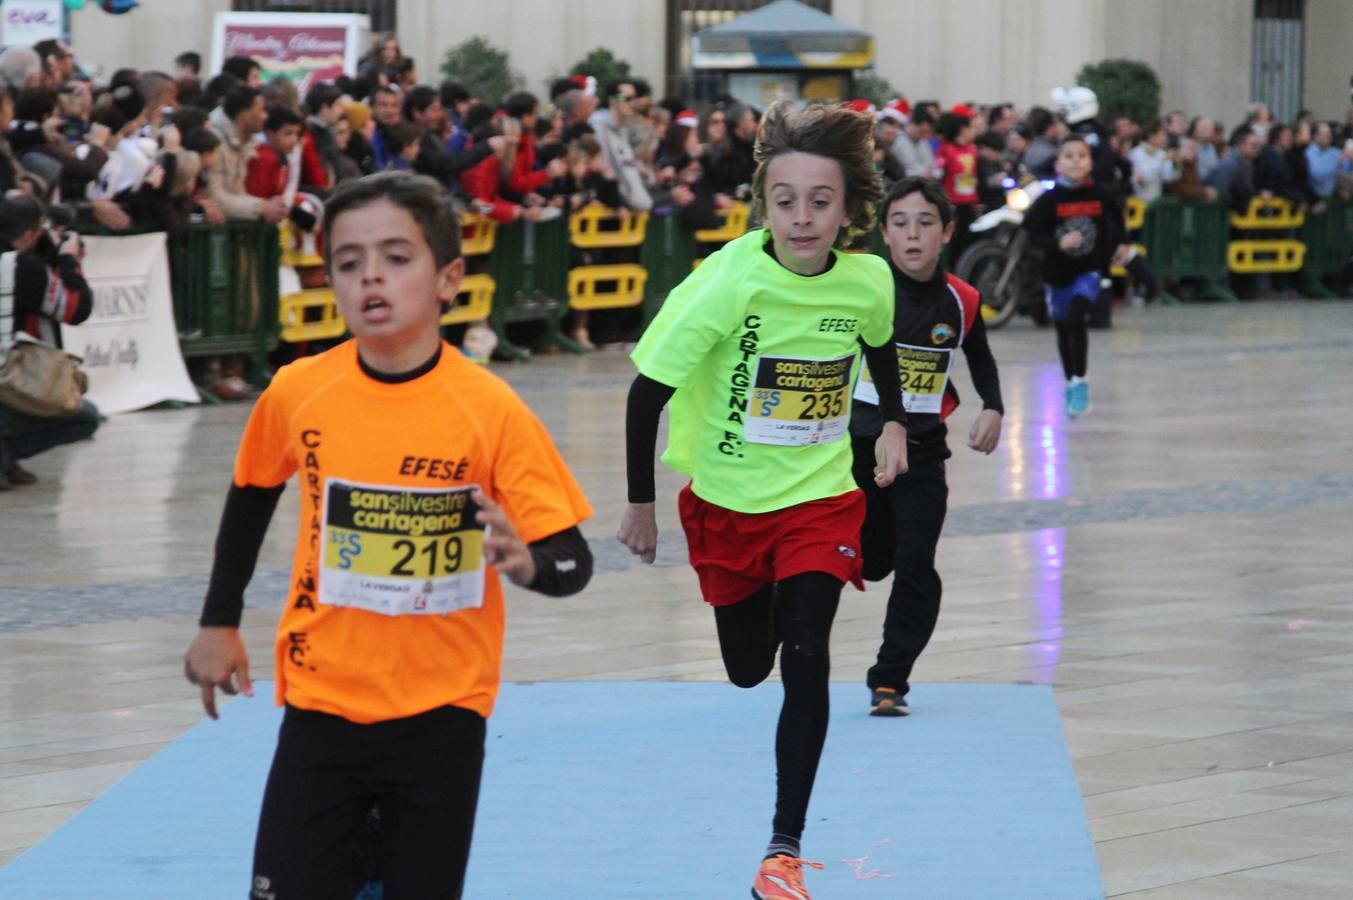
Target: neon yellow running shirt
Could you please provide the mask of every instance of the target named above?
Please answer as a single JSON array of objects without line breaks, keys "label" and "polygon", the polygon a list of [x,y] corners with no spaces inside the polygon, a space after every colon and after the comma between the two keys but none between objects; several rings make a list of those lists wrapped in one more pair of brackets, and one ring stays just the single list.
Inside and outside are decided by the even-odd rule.
[{"label": "neon yellow running shirt", "polygon": [[760,228],[722,247],[673,290],[631,355],[641,374],[677,390],[670,403],[669,444],[661,460],[670,467],[692,477],[692,491],[707,502],[742,513],[761,513],[846,493],[854,488],[848,432],[851,396],[861,363],[857,336],[873,347],[889,343],[893,329],[893,280],[887,264],[881,257],[835,251],[835,264],[820,276],[804,277],[784,268],[764,250],[770,232]]}]

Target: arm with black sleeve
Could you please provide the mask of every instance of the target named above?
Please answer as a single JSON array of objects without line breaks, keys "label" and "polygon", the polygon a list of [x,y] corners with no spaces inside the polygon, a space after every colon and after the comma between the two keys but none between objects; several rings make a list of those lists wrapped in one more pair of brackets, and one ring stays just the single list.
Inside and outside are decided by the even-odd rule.
[{"label": "arm with black sleeve", "polygon": [[1046,252],[1054,246],[1054,225],[1053,198],[1050,190],[1037,197],[1024,214],[1019,226],[1027,233],[1031,247]]},{"label": "arm with black sleeve", "polygon": [[[628,395],[626,413],[626,445],[628,500],[632,505],[655,502],[654,458],[661,411],[677,390],[639,373],[633,381]],[[866,360],[880,396],[880,417],[883,422],[895,422],[906,428],[906,415],[901,402],[901,380],[892,343],[872,349],[861,342]]]},{"label": "arm with black sleeve", "polygon": [[902,388],[900,371],[897,360],[896,350],[891,342],[878,347],[871,347],[860,340],[865,360],[879,395],[879,412],[881,423],[895,422],[905,428],[907,424],[907,418],[901,399]]},{"label": "arm with black sleeve", "polygon": [[997,366],[987,338],[987,330],[980,312],[974,318],[973,325],[965,337],[962,345],[974,386],[983,402],[983,409],[992,410],[1003,415],[1004,411]]},{"label": "arm with black sleeve", "polygon": [[593,569],[593,558],[586,540],[576,525],[565,530],[527,544],[536,570],[535,578],[526,586],[530,590],[550,597],[563,597],[575,594],[582,590],[590,580]]},{"label": "arm with black sleeve", "polygon": [[[983,402],[983,408],[973,423],[968,436],[968,444],[971,449],[988,455],[995,450],[999,442],[1004,412],[997,367],[987,339],[985,323],[979,311],[963,341],[962,345],[974,385]],[[978,300],[980,311],[980,296]]]},{"label": "arm with black sleeve", "polygon": [[897,477],[908,472],[907,417],[902,404],[900,371],[891,341],[880,347],[871,347],[861,341],[865,357],[879,395],[878,413],[882,423],[881,433],[875,443],[874,482],[880,488],[890,486]]},{"label": "arm with black sleeve", "polygon": [[639,374],[631,385],[627,401],[626,424],[626,440],[628,501],[616,538],[645,563],[651,563],[655,561],[658,535],[655,512],[654,456],[661,410],[675,393],[675,388]]},{"label": "arm with black sleeve", "polygon": [[656,499],[654,458],[661,414],[662,410],[677,390],[639,373],[633,381],[628,395],[626,413],[626,447],[628,499],[631,504],[653,503]]},{"label": "arm with black sleeve", "polygon": [[248,654],[239,631],[245,587],[252,576],[266,531],[285,485],[270,487],[232,485],[228,493],[217,538],[212,573],[200,620],[201,628],[185,653],[184,670],[188,681],[199,687],[204,709],[211,718],[218,718],[215,692],[218,687],[227,694],[243,693],[252,696]]},{"label": "arm with black sleeve", "polygon": [[[285,485],[268,488],[232,485],[228,493],[217,537],[211,578],[199,623],[202,627],[238,627],[241,621],[245,590],[254,572],[265,535]],[[593,563],[589,547],[578,528],[574,526],[526,545],[535,564],[536,574],[528,589],[550,596],[568,596],[581,590],[590,579]]]},{"label": "arm with black sleeve", "polygon": [[232,484],[228,492],[215,544],[214,559],[208,589],[199,623],[203,627],[239,627],[244,603],[244,592],[254,572],[265,535],[285,485],[268,488]]}]

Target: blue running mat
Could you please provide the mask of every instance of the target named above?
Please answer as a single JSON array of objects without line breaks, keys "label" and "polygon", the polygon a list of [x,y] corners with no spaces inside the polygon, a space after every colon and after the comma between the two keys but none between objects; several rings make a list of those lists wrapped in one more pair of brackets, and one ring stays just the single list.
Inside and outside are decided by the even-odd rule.
[{"label": "blue running mat", "polygon": [[[769,833],[773,807],[774,729],[782,693],[777,682],[746,691],[718,682],[547,682],[505,686],[488,732],[486,768],[466,893],[468,900],[549,896],[553,900],[746,898]],[[804,856],[827,865],[806,875],[814,900],[892,900],[896,898],[1075,900],[1103,897],[1103,890],[1081,798],[1050,687],[996,684],[921,684],[911,691],[912,716],[896,719],[869,718],[863,685],[832,684],[833,715],[804,838]],[[269,705],[270,685],[259,682],[256,699],[229,702],[219,722],[203,722],[141,766],[36,847],[0,870],[0,897],[240,899],[247,895],[254,828],[281,711]]]}]

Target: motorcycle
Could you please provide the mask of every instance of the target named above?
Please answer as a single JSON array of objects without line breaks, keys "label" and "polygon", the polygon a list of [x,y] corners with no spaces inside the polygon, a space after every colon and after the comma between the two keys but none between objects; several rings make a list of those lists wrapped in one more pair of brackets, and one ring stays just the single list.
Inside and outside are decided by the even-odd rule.
[{"label": "motorcycle", "polygon": [[986,213],[975,220],[970,227],[970,232],[982,236],[965,250],[955,268],[955,274],[978,289],[983,297],[982,315],[987,328],[1000,328],[1018,312],[1028,314],[1040,325],[1048,324],[1040,273],[1041,251],[1030,244],[1027,232],[1020,227],[1025,212],[1037,197],[1053,186],[1054,182],[1033,180],[1020,187],[1010,178],[1006,184],[1005,205]]}]

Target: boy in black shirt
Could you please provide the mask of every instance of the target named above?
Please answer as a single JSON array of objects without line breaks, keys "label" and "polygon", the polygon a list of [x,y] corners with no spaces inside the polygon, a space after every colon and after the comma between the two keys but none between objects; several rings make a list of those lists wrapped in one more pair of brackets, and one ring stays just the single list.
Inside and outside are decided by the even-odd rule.
[{"label": "boy in black shirt", "polygon": [[998,444],[1003,410],[997,368],[987,342],[977,289],[940,269],[938,256],[955,231],[953,209],[937,180],[910,176],[893,184],[882,206],[883,237],[889,248],[895,291],[894,337],[907,423],[909,470],[883,489],[874,482],[874,442],[882,427],[876,384],[862,376],[855,392],[851,423],[855,480],[867,496],[867,509],[861,537],[865,579],[880,580],[895,570],[877,662],[868,672],[872,716],[907,715],[905,696],[912,667],[935,630],[941,597],[941,581],[934,567],[936,547],[945,516],[948,493],[944,461],[950,456],[945,421],[960,401],[950,378],[956,349],[962,347],[984,407],[969,433],[969,447],[989,455]]},{"label": "boy in black shirt", "polygon": [[1101,275],[1111,264],[1124,262],[1131,251],[1126,241],[1124,216],[1112,190],[1091,181],[1092,152],[1084,137],[1072,134],[1061,141],[1055,166],[1057,176],[1056,186],[1039,196],[1026,213],[1022,224],[1036,244],[1044,248],[1042,272],[1049,315],[1056,328],[1059,352],[1067,382],[1065,398],[1067,416],[1073,419],[1090,411],[1089,385],[1086,376],[1088,349],[1087,320],[1091,304],[1101,300]]}]

